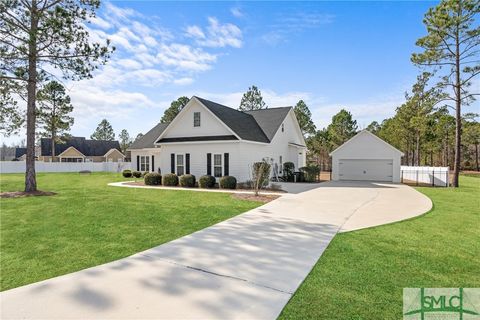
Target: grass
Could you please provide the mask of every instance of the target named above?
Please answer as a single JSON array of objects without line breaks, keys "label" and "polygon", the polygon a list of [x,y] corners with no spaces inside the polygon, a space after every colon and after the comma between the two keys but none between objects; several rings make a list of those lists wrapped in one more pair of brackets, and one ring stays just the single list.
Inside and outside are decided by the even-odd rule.
[{"label": "grass", "polygon": [[[262,203],[235,199],[230,194],[109,187],[106,183],[124,180],[119,174],[97,173],[90,175],[45,173],[38,174],[39,188],[44,191],[52,191],[59,194],[53,196],[0,199],[0,290],[5,290],[112,261],[178,238],[204,228],[256,207]],[[0,176],[0,192],[23,190],[23,174],[5,174]]]},{"label": "grass", "polygon": [[374,228],[340,234],[335,237],[306,279],[294,295],[281,314],[279,319],[402,319],[402,289],[408,287],[480,287],[480,178],[462,176],[460,181],[461,187],[457,189],[449,188],[416,188],[433,200],[434,207],[428,214],[406,221]]}]

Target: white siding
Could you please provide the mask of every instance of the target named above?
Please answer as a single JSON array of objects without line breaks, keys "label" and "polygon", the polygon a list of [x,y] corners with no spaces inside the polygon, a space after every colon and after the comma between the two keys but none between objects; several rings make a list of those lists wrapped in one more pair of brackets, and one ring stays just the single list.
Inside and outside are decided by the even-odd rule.
[{"label": "white siding", "polygon": [[[216,119],[214,115],[206,108],[194,99],[192,99],[182,112],[177,117],[173,123],[167,129],[163,138],[183,137],[202,136],[232,135],[232,133],[223,123]],[[201,116],[200,127],[194,127],[194,112],[200,112]]]},{"label": "white siding", "polygon": [[284,120],[284,130],[282,133],[282,126],[280,126],[272,141],[267,148],[269,156],[273,158],[277,164],[281,155],[283,159],[283,163],[288,162],[293,162],[295,166],[295,171],[306,165],[306,148],[289,145],[290,142],[299,145],[305,145],[305,142],[296,122],[293,110],[291,110]]},{"label": "white siding", "polygon": [[[137,170],[138,166],[137,165],[137,156],[146,156],[150,157],[150,172],[157,172],[158,169],[161,165],[161,155],[160,148],[154,148],[156,149],[151,149],[132,150],[131,153],[131,164],[132,170]],[[154,157],[154,162],[152,167],[151,158],[152,154]]]}]

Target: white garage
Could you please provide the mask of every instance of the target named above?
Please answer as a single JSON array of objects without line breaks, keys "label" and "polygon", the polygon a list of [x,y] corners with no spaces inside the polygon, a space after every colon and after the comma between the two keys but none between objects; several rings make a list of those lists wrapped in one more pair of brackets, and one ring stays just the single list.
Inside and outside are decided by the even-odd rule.
[{"label": "white garage", "polygon": [[330,155],[332,158],[332,180],[348,180],[369,181],[400,182],[400,171],[402,152],[395,148],[367,130],[363,130],[335,150]]}]

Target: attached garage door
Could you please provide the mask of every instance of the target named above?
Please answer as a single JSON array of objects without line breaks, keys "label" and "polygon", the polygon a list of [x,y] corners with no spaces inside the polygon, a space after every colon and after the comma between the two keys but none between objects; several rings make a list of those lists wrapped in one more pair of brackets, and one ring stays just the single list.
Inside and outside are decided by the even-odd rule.
[{"label": "attached garage door", "polygon": [[340,180],[381,181],[392,181],[393,164],[393,160],[381,159],[340,159],[339,162],[339,176]]}]

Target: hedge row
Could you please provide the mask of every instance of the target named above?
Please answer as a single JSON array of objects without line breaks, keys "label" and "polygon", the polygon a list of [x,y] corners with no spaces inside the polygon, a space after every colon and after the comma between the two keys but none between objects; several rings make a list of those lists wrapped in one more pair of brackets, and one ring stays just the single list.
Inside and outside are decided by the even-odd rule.
[{"label": "hedge row", "polygon": [[[196,177],[191,174],[186,174],[179,177],[175,174],[170,173],[162,176],[161,174],[152,172],[153,173],[147,173],[143,173],[145,185],[153,185],[176,186],[187,187],[191,188],[197,185]],[[219,187],[223,189],[236,189],[237,185],[237,181],[235,177],[231,176],[224,176],[219,179]],[[199,178],[198,183],[198,187],[203,188],[214,188],[216,183],[215,177],[208,175],[204,175]],[[142,176],[142,173],[138,171],[122,170],[122,175],[127,178],[134,176],[134,177],[138,178]]]}]

